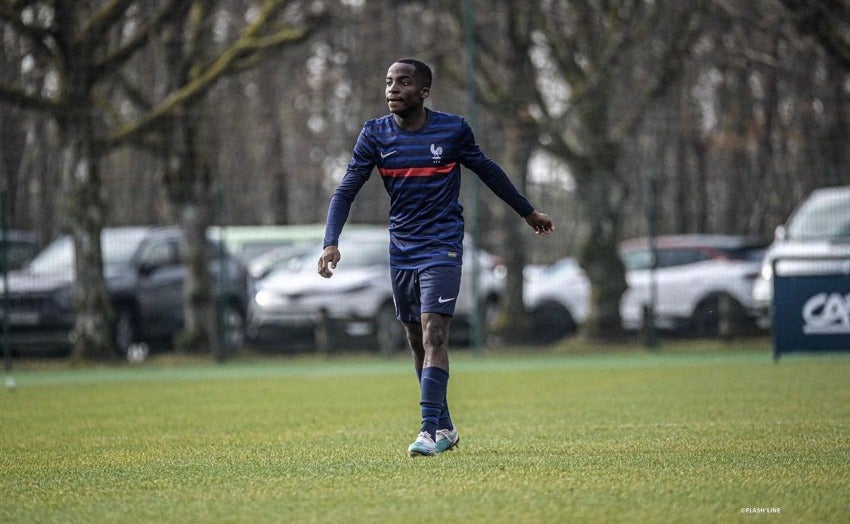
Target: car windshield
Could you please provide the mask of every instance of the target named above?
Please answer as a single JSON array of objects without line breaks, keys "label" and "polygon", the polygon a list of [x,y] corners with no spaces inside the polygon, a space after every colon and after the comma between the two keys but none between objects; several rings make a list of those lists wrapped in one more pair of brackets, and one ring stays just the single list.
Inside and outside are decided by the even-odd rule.
[{"label": "car windshield", "polygon": [[646,249],[644,250],[634,250],[621,253],[621,258],[626,269],[631,271],[648,269],[652,267],[653,263],[653,255],[651,250]]},{"label": "car windshield", "polygon": [[[700,262],[711,259],[710,257],[699,249],[691,248],[658,248],[656,251],[656,262],[655,267],[659,269],[683,266]],[[626,269],[631,271],[651,269],[653,266],[653,255],[652,250],[648,249],[625,252],[620,255]]]},{"label": "car windshield", "polygon": [[16,242],[13,240],[6,242],[6,262],[9,268],[13,269],[22,267],[33,255],[36,248],[34,244],[22,242]]},{"label": "car windshield", "polygon": [[[322,251],[321,244],[316,244],[312,242],[301,242],[268,254],[268,260],[261,257],[252,261],[251,270],[255,277],[262,277],[276,270],[296,271],[315,269],[315,263]],[[339,248],[342,257],[339,264],[350,267],[389,266],[389,250],[388,241],[354,237],[341,241]]]},{"label": "car windshield", "polygon": [[291,244],[287,242],[278,242],[270,240],[271,241],[263,241],[247,242],[242,246],[241,258],[244,260],[253,260],[271,252],[277,248],[283,247],[287,247]]},{"label": "car windshield", "polygon": [[747,246],[749,247],[731,248],[727,248],[719,249],[729,258],[735,260],[754,262],[760,262],[763,258],[766,251],[766,248],[762,246]]},{"label": "car windshield", "polygon": [[803,204],[790,221],[787,230],[787,238],[794,240],[820,240],[850,237],[850,191],[834,193],[825,193],[817,197],[810,199]]},{"label": "car windshield", "polygon": [[[102,233],[102,244],[104,264],[106,268],[117,266],[128,265],[142,240],[144,236],[144,231],[107,230]],[[50,244],[37,256],[30,263],[28,268],[31,273],[41,274],[54,273],[72,270],[74,264],[73,257],[73,246],[71,237],[67,235],[59,238]]]},{"label": "car windshield", "polygon": [[342,255],[341,263],[349,267],[359,267],[379,265],[389,265],[389,246],[388,241],[383,241],[365,240],[361,242],[353,239],[351,241],[341,244],[339,248]]},{"label": "car windshield", "polygon": [[280,269],[284,269],[292,271],[296,271],[303,268],[308,261],[318,257],[317,253],[321,253],[320,247],[313,242],[307,241],[300,241],[284,246],[279,247],[250,260],[249,264],[249,268],[253,276],[258,277],[262,277],[273,271]]}]

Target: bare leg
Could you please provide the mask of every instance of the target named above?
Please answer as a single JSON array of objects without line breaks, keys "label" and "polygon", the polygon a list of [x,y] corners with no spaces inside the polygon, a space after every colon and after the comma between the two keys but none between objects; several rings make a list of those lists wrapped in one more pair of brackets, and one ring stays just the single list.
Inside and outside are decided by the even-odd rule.
[{"label": "bare leg", "polygon": [[448,343],[449,329],[451,321],[451,316],[436,313],[424,313],[422,316],[422,343],[424,350],[423,368],[432,367],[436,367],[449,372]]},{"label": "bare leg", "polygon": [[[448,371],[448,361],[447,350],[445,341],[448,339],[449,325],[451,317],[438,314],[424,314],[422,323],[404,323],[407,337],[410,348],[415,370],[420,381],[423,368],[432,365]],[[451,429],[453,426],[447,400],[444,396],[438,427]],[[427,358],[426,343],[429,348],[439,347],[441,349],[435,352],[432,350],[430,354],[437,354],[441,364],[446,367],[436,366],[436,359]],[[423,324],[427,326],[423,331]]]},{"label": "bare leg", "polygon": [[422,326],[420,323],[410,322],[403,322],[404,326],[409,347],[410,347],[415,370],[422,371],[425,354],[425,350],[423,344],[423,335]]},{"label": "bare leg", "polygon": [[449,332],[451,317],[446,315],[431,313],[424,313],[421,324],[417,323],[405,322],[404,325],[415,368],[420,369],[427,367],[437,367],[449,372],[449,364],[447,343]]}]

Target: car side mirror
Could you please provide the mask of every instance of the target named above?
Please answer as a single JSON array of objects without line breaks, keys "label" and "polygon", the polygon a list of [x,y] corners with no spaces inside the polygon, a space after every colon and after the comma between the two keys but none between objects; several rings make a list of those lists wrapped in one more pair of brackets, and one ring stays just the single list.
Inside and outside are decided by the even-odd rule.
[{"label": "car side mirror", "polygon": [[776,227],[775,232],[775,240],[780,241],[785,241],[787,238],[787,231],[784,225],[780,225]]}]

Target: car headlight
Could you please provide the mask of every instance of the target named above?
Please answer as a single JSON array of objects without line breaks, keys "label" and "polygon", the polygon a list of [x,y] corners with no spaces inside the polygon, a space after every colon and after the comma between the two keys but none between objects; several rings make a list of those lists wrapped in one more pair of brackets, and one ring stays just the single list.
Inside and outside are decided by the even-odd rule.
[{"label": "car headlight", "polygon": [[262,290],[256,292],[254,296],[254,302],[259,306],[265,308],[283,305],[284,301],[277,294]]}]

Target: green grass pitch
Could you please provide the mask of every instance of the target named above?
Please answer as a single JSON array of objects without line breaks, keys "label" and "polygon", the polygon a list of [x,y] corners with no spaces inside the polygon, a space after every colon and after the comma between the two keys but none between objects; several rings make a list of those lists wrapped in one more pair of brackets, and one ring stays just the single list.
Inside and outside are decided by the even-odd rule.
[{"label": "green grass pitch", "polygon": [[767,519],[788,522],[847,522],[850,505],[850,355],[789,356],[775,365],[768,350],[728,349],[677,351],[665,348],[659,352],[630,351],[599,354],[533,352],[474,356],[457,351],[453,356],[449,399],[462,439],[458,449],[433,458],[408,458],[406,448],[418,430],[418,390],[407,358],[380,360],[363,356],[276,358],[241,358],[221,366],[205,362],[153,361],[140,366],[16,369],[17,390],[0,390],[0,522],[747,522]]}]

